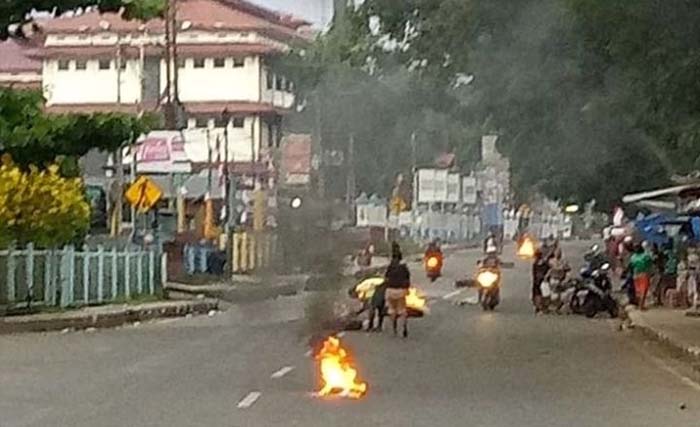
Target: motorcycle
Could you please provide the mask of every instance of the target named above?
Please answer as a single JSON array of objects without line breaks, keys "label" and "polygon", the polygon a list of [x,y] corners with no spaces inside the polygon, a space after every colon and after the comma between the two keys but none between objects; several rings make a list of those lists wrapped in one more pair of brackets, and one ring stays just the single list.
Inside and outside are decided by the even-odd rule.
[{"label": "motorcycle", "polygon": [[500,301],[500,296],[501,276],[500,269],[491,267],[480,266],[476,276],[476,282],[479,288],[479,294],[481,298],[481,304],[484,311],[493,311]]},{"label": "motorcycle", "polygon": [[581,270],[581,280],[577,282],[574,294],[571,299],[570,306],[572,312],[578,314],[582,314],[589,318],[596,316],[600,312],[607,312],[613,319],[619,316],[619,307],[612,295],[612,284],[609,277],[610,263],[603,263],[598,269],[592,270],[585,268]]},{"label": "motorcycle", "polygon": [[438,253],[426,253],[424,259],[424,263],[426,275],[430,280],[431,282],[435,282],[442,274],[442,267],[443,263],[442,254]]}]

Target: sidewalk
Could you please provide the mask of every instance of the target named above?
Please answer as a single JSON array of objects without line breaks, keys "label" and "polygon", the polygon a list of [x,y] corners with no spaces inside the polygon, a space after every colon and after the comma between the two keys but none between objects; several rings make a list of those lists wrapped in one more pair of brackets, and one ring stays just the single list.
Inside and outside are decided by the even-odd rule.
[{"label": "sidewalk", "polygon": [[0,317],[0,334],[6,334],[32,332],[62,331],[68,329],[108,328],[139,321],[145,321],[158,318],[184,316],[188,314],[205,314],[218,308],[218,301],[209,299],[201,299],[194,301],[161,301],[135,305],[124,304],[82,308],[74,310],[28,315]]},{"label": "sidewalk", "polygon": [[634,309],[628,312],[629,317],[635,327],[638,327],[651,336],[695,357],[700,359],[700,317],[686,315],[686,310],[657,308],[654,308],[644,312]]}]

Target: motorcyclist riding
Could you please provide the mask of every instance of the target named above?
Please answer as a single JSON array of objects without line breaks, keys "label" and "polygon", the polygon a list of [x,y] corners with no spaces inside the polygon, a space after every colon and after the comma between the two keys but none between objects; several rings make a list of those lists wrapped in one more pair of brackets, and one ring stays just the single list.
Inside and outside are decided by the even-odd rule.
[{"label": "motorcyclist riding", "polygon": [[483,252],[488,255],[490,253],[494,253],[494,254],[498,252],[498,242],[495,235],[493,231],[489,231],[489,232],[483,244]]},{"label": "motorcyclist riding", "polygon": [[428,246],[424,255],[424,263],[427,275],[432,281],[436,280],[437,278],[441,276],[443,261],[443,254],[440,247],[439,240],[437,239],[431,242]]}]

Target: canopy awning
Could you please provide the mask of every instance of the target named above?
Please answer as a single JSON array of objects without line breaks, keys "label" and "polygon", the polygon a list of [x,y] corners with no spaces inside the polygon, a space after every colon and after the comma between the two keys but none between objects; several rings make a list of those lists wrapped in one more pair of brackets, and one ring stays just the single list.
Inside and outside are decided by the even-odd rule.
[{"label": "canopy awning", "polygon": [[695,184],[690,184],[674,186],[665,188],[630,194],[625,195],[622,199],[623,203],[638,203],[638,202],[666,197],[676,197],[689,190],[700,189],[700,182]]}]

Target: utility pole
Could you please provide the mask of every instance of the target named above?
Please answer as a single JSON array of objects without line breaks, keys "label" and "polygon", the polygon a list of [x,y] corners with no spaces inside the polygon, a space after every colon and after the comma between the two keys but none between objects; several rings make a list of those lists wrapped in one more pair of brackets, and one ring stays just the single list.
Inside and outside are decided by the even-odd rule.
[{"label": "utility pole", "polygon": [[350,219],[352,220],[354,216],[354,212],[356,191],[356,180],[354,158],[354,147],[355,141],[354,134],[350,133],[349,142],[347,153],[347,171],[346,194],[346,202],[349,208],[351,215]]},{"label": "utility pole", "polygon": [[314,92],[314,100],[313,100],[315,115],[314,136],[313,141],[314,145],[313,154],[317,156],[318,160],[318,168],[317,172],[318,176],[317,189],[317,193],[320,199],[325,199],[325,183],[323,150],[322,137],[322,116],[319,93],[317,88]]}]

